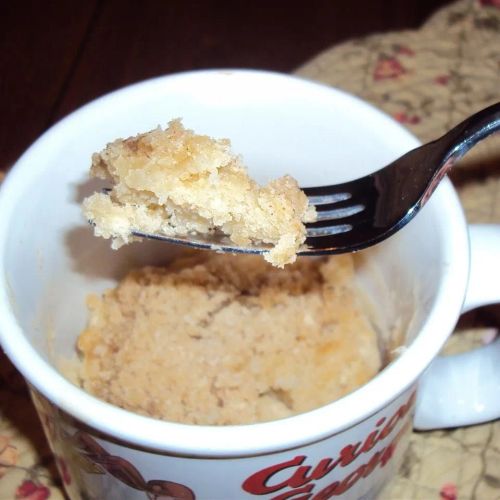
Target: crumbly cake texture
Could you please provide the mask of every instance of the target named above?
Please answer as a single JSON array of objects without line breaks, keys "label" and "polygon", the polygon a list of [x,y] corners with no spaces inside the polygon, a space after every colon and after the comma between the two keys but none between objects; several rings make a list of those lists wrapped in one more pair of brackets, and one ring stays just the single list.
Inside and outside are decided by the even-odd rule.
[{"label": "crumbly cake texture", "polygon": [[272,244],[271,250],[264,254],[265,259],[279,267],[295,261],[297,252],[306,237],[305,223],[315,220],[315,211],[293,177],[285,176],[261,186],[250,178],[240,158],[231,153],[229,139],[216,140],[184,128],[180,120],[172,120],[164,131],[160,128],[124,140],[119,139],[107,145],[106,149],[92,156],[91,175],[112,181],[110,194],[96,193],[84,200],[83,207],[85,217],[95,225],[95,235],[113,239],[112,245],[114,249],[138,239],[130,234],[134,230],[171,236],[193,233],[206,233],[219,229],[238,245],[247,246],[256,241]]},{"label": "crumbly cake texture", "polygon": [[353,259],[348,255],[317,259],[302,259],[280,271],[256,256],[232,256],[200,251],[198,256],[180,259],[165,268],[148,267],[130,272],[117,287],[101,295],[88,297],[89,323],[78,339],[78,349],[82,358],[81,379],[83,388],[98,397],[120,407],[151,417],[184,423],[216,425],[248,423],[273,420],[314,409],[343,396],[365,383],[380,370],[381,362],[376,333],[357,300],[357,292],[353,284]]}]

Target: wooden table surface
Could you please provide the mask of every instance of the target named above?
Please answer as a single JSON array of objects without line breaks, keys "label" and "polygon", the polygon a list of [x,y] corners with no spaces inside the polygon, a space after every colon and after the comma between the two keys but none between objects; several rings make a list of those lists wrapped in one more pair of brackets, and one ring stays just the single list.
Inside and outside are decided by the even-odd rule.
[{"label": "wooden table surface", "polygon": [[130,83],[168,73],[204,68],[241,67],[265,69],[288,72],[335,44],[348,39],[376,32],[418,27],[430,14],[450,0],[311,0],[307,1],[287,0],[36,0],[4,2],[0,6],[0,170],[8,168],[31,142],[53,123],[76,108],[98,96]]}]

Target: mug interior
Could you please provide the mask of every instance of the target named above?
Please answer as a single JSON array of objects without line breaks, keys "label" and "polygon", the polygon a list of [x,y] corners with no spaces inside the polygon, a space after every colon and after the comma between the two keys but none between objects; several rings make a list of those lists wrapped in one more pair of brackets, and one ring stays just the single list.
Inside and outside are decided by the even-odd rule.
[{"label": "mug interior", "polygon": [[[75,357],[75,339],[87,324],[86,295],[110,288],[132,267],[166,262],[181,249],[151,240],[112,251],[108,241],[94,237],[80,210],[81,200],[101,185],[87,178],[91,155],[112,140],[148,130],[181,116],[185,126],[197,132],[231,139],[233,150],[241,155],[252,176],[262,182],[289,172],[303,186],[331,184],[359,177],[384,165],[418,144],[418,140],[396,123],[364,102],[339,91],[293,77],[257,71],[203,71],[155,79],[112,93],[76,111],[47,132],[21,158],[4,184],[0,198],[0,263],[3,273],[0,328],[4,348],[32,385],[65,410],[101,430],[140,444],[152,445],[153,434],[143,427],[164,429],[155,438],[157,447],[195,453],[205,449],[239,452],[287,445],[344,427],[371,413],[413,381],[443,343],[458,313],[465,288],[467,261],[465,226],[458,202],[449,182],[445,181],[414,221],[390,239],[356,256],[359,284],[375,307],[382,335],[399,328],[407,351],[363,388],[322,409],[289,419],[276,434],[272,422],[247,427],[246,437],[235,431],[235,441],[218,443],[213,430],[201,429],[197,444],[181,442],[182,431],[175,445],[167,426],[191,428],[136,416],[96,400],[64,379]],[[321,424],[317,429],[294,434],[313,413]],[[137,422],[137,426],[119,428],[110,421],[127,414],[126,423]],[[419,338],[429,352],[412,361],[411,352],[417,353]],[[268,427],[272,432],[249,434],[247,429]],[[387,392],[375,397],[376,383]]]}]

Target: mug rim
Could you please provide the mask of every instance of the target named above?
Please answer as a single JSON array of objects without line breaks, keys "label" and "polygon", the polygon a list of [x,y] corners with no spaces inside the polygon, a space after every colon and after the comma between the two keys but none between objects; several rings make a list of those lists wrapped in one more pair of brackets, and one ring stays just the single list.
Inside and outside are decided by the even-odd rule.
[{"label": "mug rim", "polygon": [[427,366],[438,353],[454,326],[464,300],[469,268],[468,240],[465,218],[459,201],[450,181],[446,178],[433,195],[440,199],[440,211],[446,232],[445,244],[446,265],[435,302],[419,333],[405,351],[363,386],[333,402],[308,412],[273,421],[239,425],[215,426],[186,424],[157,420],[122,409],[95,397],[70,382],[38,354],[25,337],[10,303],[6,275],[4,250],[8,235],[7,220],[17,200],[15,190],[23,185],[23,173],[28,170],[30,157],[36,154],[38,147],[48,142],[74,120],[117,98],[126,99],[129,94],[148,91],[167,79],[182,78],[201,78],[224,72],[230,72],[242,78],[268,78],[295,82],[299,85],[316,86],[318,91],[336,94],[353,106],[362,108],[380,122],[398,133],[411,149],[420,142],[407,130],[384,113],[358,98],[340,90],[295,76],[260,70],[225,69],[221,70],[198,70],[158,77],[130,85],[105,95],[74,111],[53,126],[31,145],[16,163],[0,188],[0,232],[0,273],[5,283],[0,289],[0,341],[6,353],[29,383],[54,404],[87,426],[136,446],[186,455],[220,457],[243,456],[282,451],[318,441],[345,430],[364,420],[386,406],[418,379]]}]

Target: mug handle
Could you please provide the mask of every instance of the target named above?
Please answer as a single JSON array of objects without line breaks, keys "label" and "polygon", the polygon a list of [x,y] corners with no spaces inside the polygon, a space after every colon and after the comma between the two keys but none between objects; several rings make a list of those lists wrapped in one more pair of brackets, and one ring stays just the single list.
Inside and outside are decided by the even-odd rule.
[{"label": "mug handle", "polygon": [[[433,361],[421,378],[418,391],[414,427],[419,430],[446,428],[482,423],[500,417],[500,336],[492,343],[465,353],[448,356],[440,356]],[[462,313],[487,304],[500,303],[500,224],[469,225],[471,258],[469,282]]]}]

